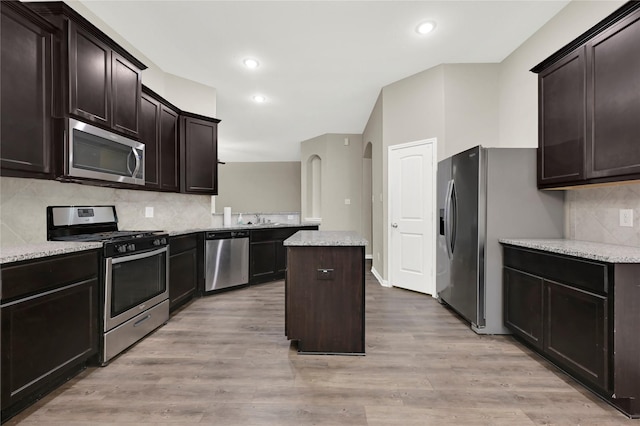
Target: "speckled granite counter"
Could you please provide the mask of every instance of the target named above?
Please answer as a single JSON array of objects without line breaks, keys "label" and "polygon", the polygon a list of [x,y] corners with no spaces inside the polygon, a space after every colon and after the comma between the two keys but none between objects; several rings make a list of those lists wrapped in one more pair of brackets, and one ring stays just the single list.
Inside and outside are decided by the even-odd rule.
[{"label": "speckled granite counter", "polygon": [[103,247],[101,242],[44,242],[39,244],[29,244],[17,246],[4,247],[0,248],[0,264],[4,264],[21,261],[69,253],[94,249]]},{"label": "speckled granite counter", "polygon": [[352,231],[299,231],[292,236],[284,241],[284,246],[364,246],[367,244],[367,240],[362,237],[357,233]]},{"label": "speckled granite counter", "polygon": [[318,223],[304,223],[298,224],[276,223],[267,223],[263,224],[248,225],[246,224],[240,225],[235,225],[224,227],[217,227],[193,229],[175,230],[168,231],[169,236],[178,236],[192,233],[220,231],[235,231],[242,230],[246,231],[279,228],[294,228],[310,226],[318,226]]},{"label": "speckled granite counter", "polygon": [[[92,249],[103,247],[101,242],[55,242],[51,241],[17,246],[0,247],[0,264],[4,264],[26,260],[34,259]],[[209,231],[242,230],[257,230],[264,229],[312,226],[317,226],[317,224],[306,224],[267,223],[256,225],[241,225],[229,227],[205,228],[177,230],[168,232],[170,236],[176,236]]]},{"label": "speckled granite counter", "polygon": [[561,239],[500,239],[499,243],[521,247],[535,249],[555,253],[573,256],[588,259],[612,263],[640,263],[640,247],[624,246],[592,242]]}]

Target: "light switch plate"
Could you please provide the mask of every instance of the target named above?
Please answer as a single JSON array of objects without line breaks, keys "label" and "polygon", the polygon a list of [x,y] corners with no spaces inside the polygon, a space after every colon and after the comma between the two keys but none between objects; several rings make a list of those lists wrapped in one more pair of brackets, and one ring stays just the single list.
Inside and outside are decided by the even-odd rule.
[{"label": "light switch plate", "polygon": [[153,218],[154,216],[154,207],[145,207],[145,217],[148,218]]},{"label": "light switch plate", "polygon": [[619,225],[622,227],[633,227],[633,209],[620,209],[619,212]]},{"label": "light switch plate", "polygon": [[351,204],[351,200],[349,199],[345,199],[344,201],[345,205],[349,205]]}]

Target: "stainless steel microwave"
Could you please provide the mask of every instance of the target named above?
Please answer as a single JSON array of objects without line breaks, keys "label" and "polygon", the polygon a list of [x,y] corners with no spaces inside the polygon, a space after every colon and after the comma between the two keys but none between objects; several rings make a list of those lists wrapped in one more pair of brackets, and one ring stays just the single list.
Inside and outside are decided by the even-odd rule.
[{"label": "stainless steel microwave", "polygon": [[145,144],[77,120],[69,117],[67,130],[68,134],[66,176],[86,178],[141,185],[145,185],[144,171],[145,167]]}]

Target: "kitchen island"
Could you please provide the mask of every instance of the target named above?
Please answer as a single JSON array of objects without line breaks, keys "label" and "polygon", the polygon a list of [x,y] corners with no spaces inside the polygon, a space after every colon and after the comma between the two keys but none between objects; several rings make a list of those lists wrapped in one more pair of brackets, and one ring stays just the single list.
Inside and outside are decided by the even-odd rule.
[{"label": "kitchen island", "polygon": [[298,352],[305,353],[344,354],[365,355],[364,251],[367,241],[355,232],[347,231],[300,231],[283,242],[287,252],[287,266],[285,292],[285,334],[289,340],[298,341]]}]

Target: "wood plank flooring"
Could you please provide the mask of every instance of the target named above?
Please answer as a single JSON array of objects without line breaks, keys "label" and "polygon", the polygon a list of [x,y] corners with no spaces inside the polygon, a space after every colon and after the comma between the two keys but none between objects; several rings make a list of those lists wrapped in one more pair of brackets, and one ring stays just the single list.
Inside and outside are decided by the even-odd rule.
[{"label": "wood plank flooring", "polygon": [[284,283],[280,281],[198,299],[174,315],[170,322],[103,368],[89,368],[6,424],[87,425],[311,425],[591,425],[640,424],[627,418],[594,396],[557,369],[508,336],[478,336],[456,316],[431,297],[395,288],[382,288],[369,273],[366,285],[366,356],[299,355],[284,335]]}]

